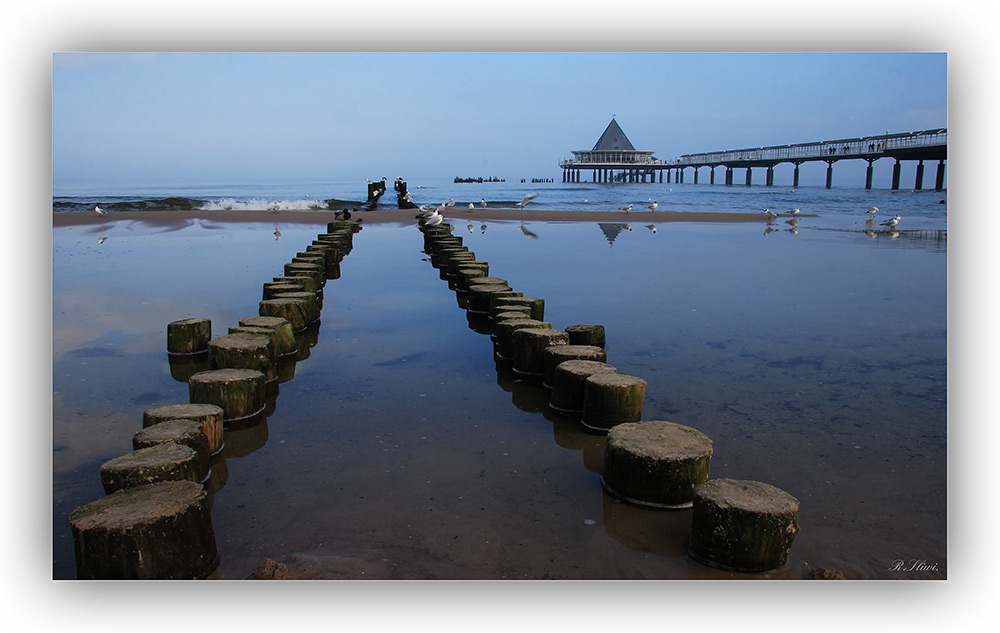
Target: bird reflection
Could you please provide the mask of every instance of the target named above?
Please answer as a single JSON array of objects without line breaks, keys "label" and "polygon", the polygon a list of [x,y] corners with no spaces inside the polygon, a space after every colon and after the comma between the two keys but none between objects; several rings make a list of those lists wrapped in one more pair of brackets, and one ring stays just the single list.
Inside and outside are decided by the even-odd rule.
[{"label": "bird reflection", "polygon": [[786,220],[786,224],[788,224],[793,227],[797,227],[798,225],[798,220],[793,218],[794,219]]},{"label": "bird reflection", "polygon": [[771,226],[767,226],[764,231],[764,235],[768,235],[779,230],[779,229],[776,228]]},{"label": "bird reflection", "polygon": [[527,229],[523,222],[519,227],[523,234],[531,239],[536,239],[539,237],[534,233]]},{"label": "bird reflection", "polygon": [[647,228],[652,231],[651,232],[655,233],[657,232],[657,228],[654,224],[645,225],[646,229]]},{"label": "bird reflection", "polygon": [[276,227],[275,231],[272,233],[275,235],[276,241],[281,238],[281,233],[279,229]]},{"label": "bird reflection", "polygon": [[798,231],[797,228],[792,227],[792,228],[786,230],[793,235],[798,235]]},{"label": "bird reflection", "polygon": [[487,228],[487,226],[485,223],[480,226],[480,230],[481,234],[484,234]]},{"label": "bird reflection", "polygon": [[471,223],[467,225],[468,232],[469,231],[471,234],[474,230],[474,226]]}]

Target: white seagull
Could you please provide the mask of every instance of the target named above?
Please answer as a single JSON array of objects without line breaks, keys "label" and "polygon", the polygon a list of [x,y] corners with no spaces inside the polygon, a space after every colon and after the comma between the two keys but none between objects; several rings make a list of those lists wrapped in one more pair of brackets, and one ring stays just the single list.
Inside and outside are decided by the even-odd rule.
[{"label": "white seagull", "polygon": [[480,207],[484,209],[487,208],[487,204],[484,198],[481,198],[480,205]]},{"label": "white seagull", "polygon": [[873,220],[875,216],[875,214],[879,211],[878,207],[874,206],[873,206],[866,212]]},{"label": "white seagull", "polygon": [[620,208],[620,210],[626,213],[629,213],[633,206],[632,204],[628,204],[627,206]]},{"label": "white seagull", "polygon": [[95,205],[94,210],[98,215],[105,215],[108,213],[98,205]]},{"label": "white seagull", "polygon": [[799,208],[795,208],[791,210],[790,213],[792,216],[796,216],[800,214],[800,210]]},{"label": "white seagull", "polygon": [[446,204],[447,207],[453,207],[455,204],[455,202],[453,198],[450,198],[448,202]]},{"label": "white seagull", "polygon": [[770,208],[766,208],[763,212],[769,220],[773,219],[773,218],[777,217],[777,214],[769,209]]},{"label": "white seagull", "polygon": [[654,211],[657,208],[658,204],[655,200],[651,203],[653,204],[647,205],[646,209],[647,207],[650,211]]},{"label": "white seagull", "polygon": [[425,225],[428,226],[436,226],[442,223],[444,219],[443,215],[436,211],[427,218]]},{"label": "white seagull", "polygon": [[516,205],[520,208],[523,209],[526,204],[531,200],[537,197],[537,193],[530,193],[525,195],[522,201]]},{"label": "white seagull", "polygon": [[470,211],[474,209],[475,208],[473,203],[471,201],[468,206],[468,208]]},{"label": "white seagull", "polygon": [[898,224],[901,219],[900,215],[895,215],[894,217],[880,224],[889,228],[894,228]]}]

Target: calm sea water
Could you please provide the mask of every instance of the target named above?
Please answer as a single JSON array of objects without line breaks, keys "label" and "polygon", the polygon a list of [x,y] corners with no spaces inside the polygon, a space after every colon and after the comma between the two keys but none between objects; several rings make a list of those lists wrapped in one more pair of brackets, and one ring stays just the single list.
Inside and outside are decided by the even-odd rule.
[{"label": "calm sea water", "polygon": [[[946,449],[947,272],[946,207],[943,193],[813,189],[715,188],[702,185],[442,185],[420,189],[410,183],[417,202],[512,199],[536,190],[538,207],[569,208],[574,196],[613,206],[651,198],[691,210],[748,210],[797,206],[818,216],[765,234],[763,224],[665,223],[654,232],[642,223],[530,223],[531,238],[515,222],[453,223],[471,250],[517,290],[546,300],[546,319],[556,328],[585,322],[605,325],[609,363],[648,382],[643,418],[693,425],[714,440],[712,476],[765,481],[799,498],[801,530],[785,568],[764,575],[729,574],[691,562],[685,551],[690,512],[655,512],[618,503],[600,489],[603,439],[548,411],[545,389],[518,382],[494,363],[491,340],[473,329],[455,294],[427,260],[415,225],[363,225],[337,279],[327,281],[321,325],[309,334],[310,347],[272,401],[263,423],[227,433],[227,450],[213,469],[212,515],[221,556],[219,578],[244,578],[266,557],[285,562],[299,578],[643,579],[801,578],[814,567],[840,568],[848,578],[910,579],[947,577]],[[67,514],[100,496],[99,464],[128,451],[146,408],[188,401],[182,370],[171,366],[164,349],[167,322],[193,316],[211,318],[214,336],[256,312],[262,286],[325,228],[311,225],[226,225],[201,220],[176,229],[114,221],[101,225],[53,230],[53,577],[72,578],[75,574]],[[928,232],[865,235],[860,214],[873,204]],[[290,187],[261,190],[260,199],[351,196],[321,189],[294,197]],[[902,572],[896,561],[925,560],[935,571]],[[218,196],[254,200],[255,191],[227,189]],[[206,192],[138,192],[199,197]]]},{"label": "calm sea water", "polygon": [[[658,204],[657,211],[762,213],[765,207],[784,214],[796,207],[803,213],[819,216],[809,220],[810,227],[865,228],[866,210],[877,205],[879,222],[897,214],[903,217],[899,229],[946,230],[947,212],[946,193],[932,190],[900,190],[851,188],[735,186],[667,183],[625,184],[500,182],[460,183],[439,181],[423,183],[407,182],[416,204],[436,205],[454,199],[456,212],[484,198],[490,206],[512,208],[530,192],[539,196],[528,203],[529,207],[545,209],[609,211],[633,204],[633,213],[640,213],[655,200]],[[267,210],[276,206],[285,210],[313,210],[325,208],[325,201],[331,199],[354,201],[360,206],[367,196],[367,184],[363,182],[330,182],[283,185],[227,185],[208,187],[135,187],[89,191],[57,192],[52,205],[55,212],[92,212],[95,203],[110,209],[142,209],[151,206],[183,204],[206,209]],[[390,181],[381,205],[390,208],[397,202]]]}]

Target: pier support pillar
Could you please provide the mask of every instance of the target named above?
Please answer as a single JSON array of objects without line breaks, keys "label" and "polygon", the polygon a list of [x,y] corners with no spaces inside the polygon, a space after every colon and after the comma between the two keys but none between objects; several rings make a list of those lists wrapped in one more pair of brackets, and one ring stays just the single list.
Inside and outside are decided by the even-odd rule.
[{"label": "pier support pillar", "polygon": [[698,167],[694,167],[694,178],[693,182],[694,184],[698,184],[699,178],[699,171]]},{"label": "pier support pillar", "polygon": [[684,172],[682,167],[678,171],[678,178],[677,183],[683,183],[684,181]]},{"label": "pier support pillar", "polygon": [[891,189],[894,190],[899,190],[900,171],[901,165],[899,160],[897,159],[893,167]]},{"label": "pier support pillar", "polygon": [[714,171],[715,167],[714,166],[710,168],[710,184],[713,185],[715,184],[715,180]]},{"label": "pier support pillar", "polygon": [[796,162],[794,165],[793,184],[793,188],[798,188],[799,184],[799,178],[800,170],[799,168],[801,163]]},{"label": "pier support pillar", "polygon": [[659,183],[662,184],[663,182],[663,169],[659,170]]},{"label": "pier support pillar", "polygon": [[922,187],[923,176],[924,168],[924,161],[920,160],[918,164],[916,169],[916,173],[914,189],[919,191]]},{"label": "pier support pillar", "polygon": [[774,171],[773,166],[768,166],[766,172],[766,186],[773,186]]},{"label": "pier support pillar", "polygon": [[746,174],[745,183],[746,186],[751,186],[752,180],[752,168],[748,167],[746,170]]},{"label": "pier support pillar", "polygon": [[733,169],[730,167],[726,167],[725,178],[725,185],[733,185]]},{"label": "pier support pillar", "polygon": [[832,188],[833,166],[833,161],[827,161],[828,166],[826,176],[826,188],[828,189]]},{"label": "pier support pillar", "polygon": [[867,159],[868,164],[866,172],[866,182],[865,187],[868,191],[872,188],[873,176],[873,160]]},{"label": "pier support pillar", "polygon": [[944,187],[945,161],[941,160],[938,164],[936,172],[935,187],[935,191],[942,191]]}]

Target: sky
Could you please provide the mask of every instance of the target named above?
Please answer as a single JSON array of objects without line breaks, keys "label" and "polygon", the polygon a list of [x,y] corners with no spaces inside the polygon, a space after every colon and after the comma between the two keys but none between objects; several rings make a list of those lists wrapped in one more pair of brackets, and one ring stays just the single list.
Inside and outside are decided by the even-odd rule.
[{"label": "sky", "polygon": [[461,177],[561,178],[558,161],[572,157],[571,151],[591,148],[614,116],[635,147],[668,160],[683,154],[941,128],[948,125],[948,58],[946,53],[527,53],[523,52],[135,53],[64,52],[52,55],[52,179],[56,195],[83,186],[279,183],[402,177],[406,180]]}]

